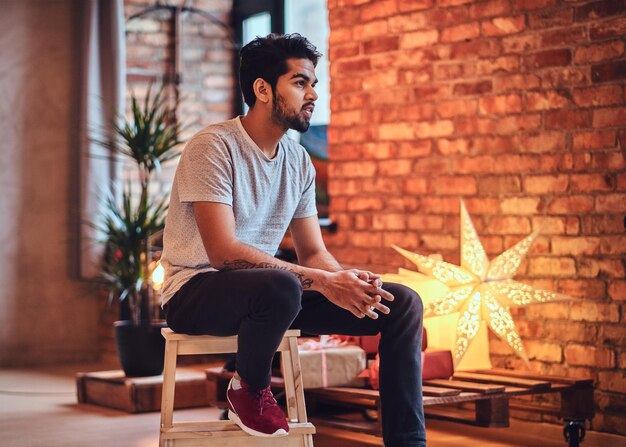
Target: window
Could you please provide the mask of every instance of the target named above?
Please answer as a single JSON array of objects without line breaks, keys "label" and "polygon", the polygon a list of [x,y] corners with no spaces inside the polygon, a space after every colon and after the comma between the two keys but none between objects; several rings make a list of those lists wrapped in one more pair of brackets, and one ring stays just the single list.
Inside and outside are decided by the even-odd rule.
[{"label": "window", "polygon": [[261,36],[269,34],[271,31],[271,17],[270,13],[266,11],[251,16],[244,19],[242,23],[242,41],[243,45],[249,42],[257,36]]},{"label": "window", "polygon": [[[298,33],[308,38],[323,55],[316,68],[316,74],[319,81],[316,90],[319,96],[309,130],[302,134],[291,130],[289,135],[305,147],[310,154],[317,172],[316,193],[319,216],[323,225],[328,225],[328,203],[327,174],[328,154],[327,131],[330,115],[330,86],[329,82],[328,41],[329,28],[326,0],[237,0],[234,4],[235,28],[243,46],[257,36],[263,36],[272,32],[281,33]],[[245,113],[246,109],[240,94],[238,94],[239,110]]]}]

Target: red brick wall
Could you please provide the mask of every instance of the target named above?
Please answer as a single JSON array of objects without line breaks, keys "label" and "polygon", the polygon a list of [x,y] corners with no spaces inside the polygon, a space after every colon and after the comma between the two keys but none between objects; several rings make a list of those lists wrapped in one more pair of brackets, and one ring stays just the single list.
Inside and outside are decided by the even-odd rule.
[{"label": "red brick wall", "polygon": [[[389,247],[393,243],[424,253],[441,253],[447,261],[459,262],[459,197],[464,199],[490,258],[496,255],[542,225],[543,231],[518,276],[524,282],[581,298],[581,302],[537,305],[515,311],[515,318],[530,356],[530,367],[539,372],[594,377],[597,412],[592,428],[626,434],[626,309],[625,254],[626,174],[623,148],[626,144],[625,57],[626,7],[624,0],[583,1],[575,0],[329,0],[332,116],[329,130],[331,218],[338,223],[338,232],[327,243],[342,262],[391,273],[401,266],[412,267]],[[492,339],[492,360],[495,366],[526,367],[502,342]]]},{"label": "red brick wall", "polygon": [[[181,70],[180,98],[181,102],[177,115],[186,128],[185,137],[188,138],[196,132],[209,124],[231,118],[235,113],[235,93],[236,78],[233,70],[234,56],[226,31],[197,14],[183,13],[180,50]],[[174,57],[174,32],[169,11],[151,13],[130,21],[126,24],[127,78],[128,93],[133,92],[140,97],[144,96],[149,84],[161,85],[171,79]],[[224,23],[229,24],[232,7],[232,0],[195,0],[184,2],[186,6],[198,8],[209,13]],[[176,163],[171,163],[157,179],[153,193],[169,191]],[[125,13],[127,18],[155,4],[154,0],[125,0]],[[168,98],[174,100],[173,84],[169,83]]]}]

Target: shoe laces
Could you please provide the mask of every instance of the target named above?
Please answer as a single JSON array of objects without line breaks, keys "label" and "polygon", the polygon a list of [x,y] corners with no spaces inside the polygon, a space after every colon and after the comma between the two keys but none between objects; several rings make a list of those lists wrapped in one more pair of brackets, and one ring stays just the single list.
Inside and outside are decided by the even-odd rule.
[{"label": "shoe laces", "polygon": [[270,387],[259,390],[255,392],[255,397],[259,404],[260,414],[262,414],[264,409],[278,405],[271,391]]}]

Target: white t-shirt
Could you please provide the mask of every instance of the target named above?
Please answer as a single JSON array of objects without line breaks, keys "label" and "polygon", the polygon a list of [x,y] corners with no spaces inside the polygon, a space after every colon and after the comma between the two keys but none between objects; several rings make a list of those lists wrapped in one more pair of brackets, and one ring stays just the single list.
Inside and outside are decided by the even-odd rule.
[{"label": "white t-shirt", "polygon": [[236,236],[240,241],[255,247],[270,255],[274,255],[292,219],[309,217],[317,214],[315,199],[315,172],[310,159],[304,148],[285,135],[280,141],[276,156],[271,160],[265,155],[247,133],[238,118],[209,126],[192,137],[186,146],[179,162],[174,179],[164,233],[164,247],[162,259],[166,277],[161,300],[164,305],[189,279],[199,273],[214,270],[206,252],[194,216],[192,203],[197,201],[218,202],[231,206],[234,212]]}]

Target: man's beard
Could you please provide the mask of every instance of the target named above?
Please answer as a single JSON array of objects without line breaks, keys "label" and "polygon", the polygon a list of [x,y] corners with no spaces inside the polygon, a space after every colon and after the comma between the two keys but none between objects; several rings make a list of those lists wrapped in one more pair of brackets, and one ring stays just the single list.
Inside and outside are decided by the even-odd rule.
[{"label": "man's beard", "polygon": [[290,113],[287,109],[287,104],[283,97],[277,94],[272,105],[272,121],[281,126],[286,130],[293,129],[299,132],[303,133],[307,131],[310,125],[310,121],[304,115],[302,111]]}]

